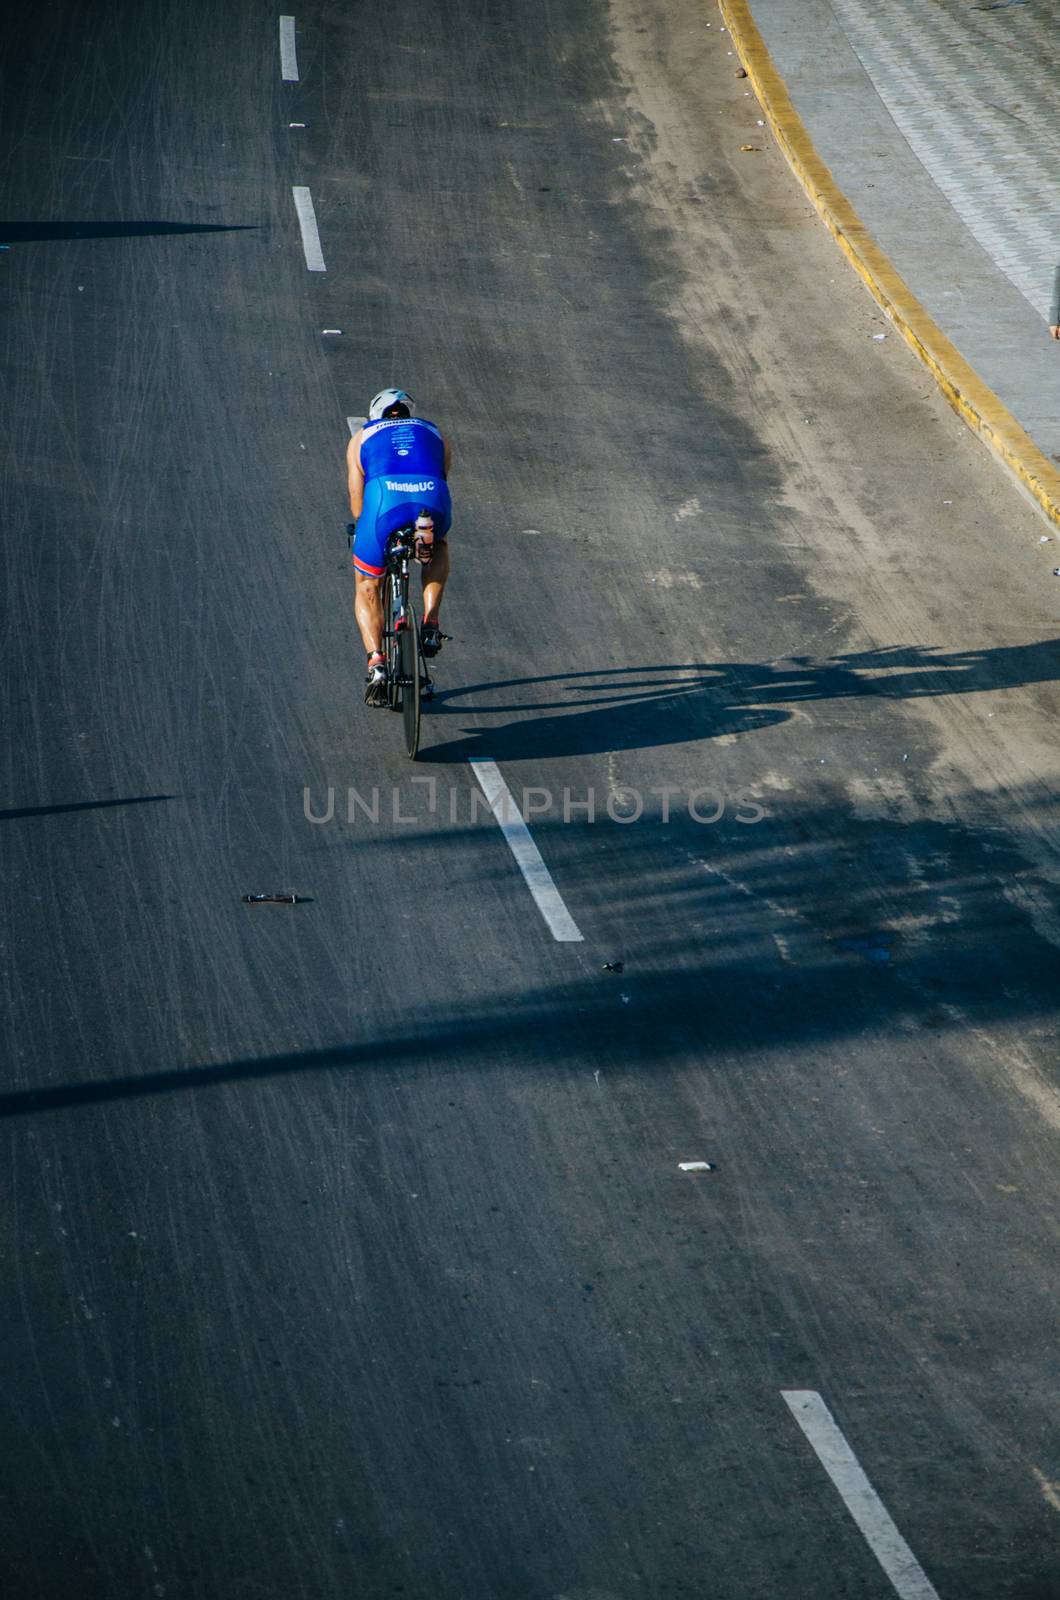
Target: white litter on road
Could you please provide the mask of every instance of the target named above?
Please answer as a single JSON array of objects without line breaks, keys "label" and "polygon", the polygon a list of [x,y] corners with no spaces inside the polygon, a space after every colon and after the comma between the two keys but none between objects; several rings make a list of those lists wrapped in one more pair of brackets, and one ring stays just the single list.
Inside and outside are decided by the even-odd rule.
[{"label": "white litter on road", "polygon": [[282,15],[279,19],[279,30],[282,80],[288,82],[295,82],[299,81],[295,36],[295,17]]},{"label": "white litter on road", "polygon": [[937,1592],[922,1569],[876,1493],[819,1393],[814,1391],[782,1390],[782,1396],[901,1600],[939,1600]]},{"label": "white litter on road", "polygon": [[[293,186],[292,192],[299,221],[304,253],[307,267],[309,271],[326,272],[312,197],[309,188],[304,186]],[[323,330],[327,332],[337,332],[340,330]]]},{"label": "white litter on road", "polygon": [[679,1162],[678,1166],[681,1171],[688,1172],[713,1171],[715,1169],[713,1164],[705,1161],[690,1161],[688,1162]]},{"label": "white litter on road", "polygon": [[508,787],[496,764],[487,758],[469,757],[469,763],[508,844],[531,893],[555,940],[562,942],[582,942],[583,937],[563,901]]}]

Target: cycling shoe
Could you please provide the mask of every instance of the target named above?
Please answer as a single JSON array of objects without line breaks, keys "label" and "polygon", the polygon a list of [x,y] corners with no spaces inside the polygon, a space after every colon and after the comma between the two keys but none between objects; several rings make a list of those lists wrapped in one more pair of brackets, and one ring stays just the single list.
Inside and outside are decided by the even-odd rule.
[{"label": "cycling shoe", "polygon": [[421,647],[424,657],[433,658],[438,654],[446,637],[441,631],[437,624],[423,623],[421,630]]},{"label": "cycling shoe", "polygon": [[370,660],[365,682],[365,705],[386,707],[388,699],[388,676],[385,661],[380,658],[376,660]]}]

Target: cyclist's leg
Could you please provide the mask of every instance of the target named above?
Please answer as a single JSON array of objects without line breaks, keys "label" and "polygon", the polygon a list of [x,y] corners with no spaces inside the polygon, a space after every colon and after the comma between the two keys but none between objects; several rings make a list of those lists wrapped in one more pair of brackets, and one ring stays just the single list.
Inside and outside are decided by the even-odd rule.
[{"label": "cyclist's leg", "polygon": [[448,542],[444,537],[440,541],[436,533],[434,552],[431,559],[422,569],[424,625],[437,625],[445,586],[449,576],[450,566]]},{"label": "cyclist's leg", "polygon": [[439,483],[431,509],[435,519],[435,547],[431,560],[422,568],[424,626],[437,628],[439,621],[439,612],[450,569],[448,535],[451,525],[452,510],[448,489],[444,483]]},{"label": "cyclist's leg", "polygon": [[383,623],[381,596],[382,577],[369,576],[357,570],[356,576],[355,617],[365,650],[369,655],[380,652],[382,645]]},{"label": "cyclist's leg", "polygon": [[355,616],[366,652],[370,655],[382,651],[383,622],[380,590],[385,568],[386,536],[381,533],[379,513],[383,496],[376,480],[366,484],[363,509],[357,524],[353,550],[353,561],[356,575]]}]

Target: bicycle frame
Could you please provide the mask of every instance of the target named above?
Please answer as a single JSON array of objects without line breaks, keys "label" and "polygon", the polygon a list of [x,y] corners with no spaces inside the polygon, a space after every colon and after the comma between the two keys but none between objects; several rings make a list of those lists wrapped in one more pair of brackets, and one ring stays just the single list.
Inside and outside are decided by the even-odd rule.
[{"label": "bicycle frame", "polygon": [[389,540],[386,551],[386,581],[384,587],[384,643],[388,672],[388,703],[391,710],[403,713],[407,753],[414,760],[419,748],[421,701],[432,697],[433,685],[429,675],[424,671],[419,641],[419,628],[410,594],[410,568],[416,557],[415,529],[410,526],[396,531]]},{"label": "bicycle frame", "polygon": [[[415,558],[414,530],[409,527],[398,530],[391,536],[386,549],[386,569],[391,581],[394,598],[393,627],[395,655],[398,647],[398,636],[404,628],[417,625],[410,597],[410,567]],[[392,681],[392,689],[399,689],[403,681],[395,675]],[[390,617],[384,619],[384,626],[389,627]]]}]

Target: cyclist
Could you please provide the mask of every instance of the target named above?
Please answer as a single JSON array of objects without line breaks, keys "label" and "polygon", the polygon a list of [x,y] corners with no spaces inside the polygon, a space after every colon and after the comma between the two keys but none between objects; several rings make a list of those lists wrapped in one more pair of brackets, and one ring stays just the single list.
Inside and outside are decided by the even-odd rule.
[{"label": "cyclist", "polygon": [[446,536],[451,525],[451,503],[447,480],[451,460],[449,444],[434,423],[414,415],[415,400],[401,388],[381,390],[371,401],[367,423],[351,437],[347,450],[349,500],[356,527],[352,553],[356,576],[355,616],[368,658],[365,699],[368,705],[385,705],[387,694],[387,671],[382,649],[383,633],[381,583],[385,570],[387,540],[393,532],[414,522],[421,511],[430,512],[434,521],[433,548],[419,550],[423,568],[423,624],[420,637],[424,656],[433,658],[442,646],[439,611],[450,566]]}]

